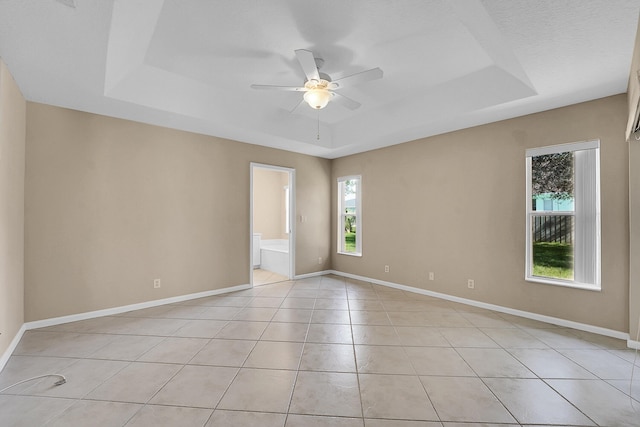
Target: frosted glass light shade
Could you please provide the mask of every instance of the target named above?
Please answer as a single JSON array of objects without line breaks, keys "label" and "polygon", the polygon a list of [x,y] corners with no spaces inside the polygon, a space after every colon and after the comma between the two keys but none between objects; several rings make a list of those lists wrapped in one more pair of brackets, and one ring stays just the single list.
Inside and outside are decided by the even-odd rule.
[{"label": "frosted glass light shade", "polygon": [[312,108],[317,109],[321,109],[325,107],[328,103],[331,97],[331,93],[326,89],[319,89],[317,88],[306,91],[304,95],[304,99]]}]

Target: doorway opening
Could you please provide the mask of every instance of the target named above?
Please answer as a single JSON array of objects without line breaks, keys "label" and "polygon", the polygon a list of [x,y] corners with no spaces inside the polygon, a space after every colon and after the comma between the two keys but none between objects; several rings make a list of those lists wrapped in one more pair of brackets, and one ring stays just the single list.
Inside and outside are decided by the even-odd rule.
[{"label": "doorway opening", "polygon": [[250,278],[252,286],[256,286],[290,280],[295,276],[295,232],[294,225],[295,211],[295,169],[255,163],[251,163],[250,198]]}]

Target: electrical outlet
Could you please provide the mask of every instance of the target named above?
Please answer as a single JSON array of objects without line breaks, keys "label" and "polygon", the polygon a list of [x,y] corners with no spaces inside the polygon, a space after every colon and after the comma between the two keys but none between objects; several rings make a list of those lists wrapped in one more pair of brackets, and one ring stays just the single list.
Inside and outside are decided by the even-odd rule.
[{"label": "electrical outlet", "polygon": [[154,280],[153,284],[154,288],[161,288],[161,280],[159,279],[154,279]]},{"label": "electrical outlet", "polygon": [[322,257],[319,257],[318,259],[318,263],[319,265],[322,264]]},{"label": "electrical outlet", "polygon": [[385,265],[384,268],[385,273],[388,273],[390,271],[389,266],[390,265]]},{"label": "electrical outlet", "polygon": [[435,279],[434,272],[429,272],[429,280],[432,281]]},{"label": "electrical outlet", "polygon": [[475,287],[475,281],[472,279],[468,279],[468,288],[470,289],[474,289]]}]

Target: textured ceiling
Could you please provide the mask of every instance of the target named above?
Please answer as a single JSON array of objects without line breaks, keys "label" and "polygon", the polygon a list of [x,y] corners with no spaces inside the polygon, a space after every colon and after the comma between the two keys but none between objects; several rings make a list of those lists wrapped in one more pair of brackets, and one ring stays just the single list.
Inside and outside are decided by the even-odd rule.
[{"label": "textured ceiling", "polygon": [[[0,0],[0,54],[28,100],[331,158],[347,155],[445,132],[625,92],[640,7],[640,0],[396,0],[325,0],[318,2],[299,0]],[[334,102],[318,112],[305,105],[291,111],[300,101],[303,93],[251,90],[250,84],[300,86],[306,80],[293,51],[305,48],[325,60],[321,70],[336,79],[375,67],[383,69],[384,78],[341,89],[341,93],[363,104],[354,111]]]}]

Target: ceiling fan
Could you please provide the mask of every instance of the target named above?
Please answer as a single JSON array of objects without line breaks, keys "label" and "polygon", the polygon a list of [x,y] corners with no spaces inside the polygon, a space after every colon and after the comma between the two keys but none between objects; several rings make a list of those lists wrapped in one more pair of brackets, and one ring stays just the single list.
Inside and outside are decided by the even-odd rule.
[{"label": "ceiling fan", "polygon": [[321,58],[315,58],[313,52],[303,49],[295,50],[296,57],[306,77],[305,83],[301,87],[291,86],[261,85],[254,84],[250,87],[254,89],[267,90],[294,91],[304,92],[303,98],[294,110],[305,101],[311,107],[318,110],[326,107],[330,100],[333,100],[349,109],[354,110],[358,108],[361,104],[335,91],[348,86],[378,79],[383,77],[383,71],[379,68],[374,68],[347,76],[334,81],[325,73],[319,71],[324,62]]}]

